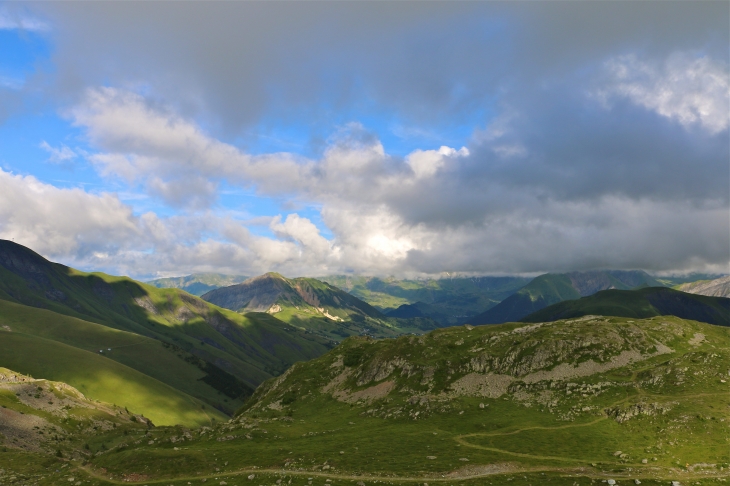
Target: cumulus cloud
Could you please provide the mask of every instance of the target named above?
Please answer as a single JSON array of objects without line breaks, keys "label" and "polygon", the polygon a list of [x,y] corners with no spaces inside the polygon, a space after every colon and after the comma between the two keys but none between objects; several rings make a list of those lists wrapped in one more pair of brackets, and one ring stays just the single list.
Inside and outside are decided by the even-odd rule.
[{"label": "cumulus cloud", "polygon": [[[174,206],[205,211],[215,203],[221,182],[251,188],[263,197],[291,197],[322,206],[322,219],[334,236],[327,240],[311,221],[296,214],[274,217],[268,225],[276,239],[259,239],[233,223],[215,232],[229,243],[218,248],[229,253],[231,243],[249,256],[235,259],[249,270],[254,259],[264,268],[320,274],[346,271],[413,274],[452,271],[486,273],[533,272],[597,267],[688,268],[689,260],[703,267],[728,263],[717,241],[728,243],[727,221],[728,179],[717,176],[728,172],[726,138],[697,139],[692,133],[669,125],[647,125],[635,108],[615,109],[608,124],[601,107],[591,106],[560,88],[553,89],[548,103],[539,100],[545,90],[539,90],[503,111],[487,128],[476,132],[470,147],[416,150],[402,158],[389,155],[376,135],[355,122],[338,129],[319,159],[305,159],[286,152],[253,156],[217,139],[164,105],[155,105],[140,95],[109,88],[90,90],[83,102],[70,112],[76,125],[85,129],[92,144],[101,151],[89,157],[102,175],[142,183],[149,193]],[[700,244],[685,235],[708,233],[708,241]],[[654,251],[650,241],[662,234],[663,251]]]},{"label": "cumulus cloud", "polygon": [[281,239],[252,235],[243,223],[224,215],[210,213],[174,216],[162,218],[151,212],[136,216],[131,207],[123,203],[114,194],[92,194],[80,189],[61,189],[30,176],[17,175],[0,170],[0,238],[12,240],[29,247],[48,257],[84,268],[101,269],[137,276],[150,276],[156,273],[167,273],[220,270],[236,273],[253,274],[278,269],[290,272],[307,272],[316,267],[323,271],[329,268],[323,261],[337,259],[337,249],[321,235],[311,221],[292,213],[284,219],[274,218],[271,228]]},{"label": "cumulus cloud", "polygon": [[687,127],[698,125],[712,133],[716,133],[727,130],[730,119],[730,74],[727,63],[712,59],[705,55],[699,56],[686,53],[674,53],[662,64],[652,63],[640,60],[635,54],[620,56],[605,62],[606,79],[605,85],[596,91],[595,95],[607,106],[616,98],[626,98],[643,107],[671,119]]},{"label": "cumulus cloud", "polygon": [[[146,194],[172,209],[174,216],[135,213],[113,195],[70,192],[7,173],[1,176],[16,185],[12,198],[32,200],[39,190],[47,199],[77,201],[79,222],[70,221],[54,212],[37,201],[28,204],[35,210],[14,218],[6,208],[6,235],[19,235],[27,218],[23,239],[71,260],[132,273],[214,271],[252,274],[275,269],[288,275],[348,272],[411,275],[450,271],[480,273],[528,273],[596,268],[643,268],[656,271],[726,269],[729,261],[730,147],[728,140],[728,3],[718,2],[465,3],[461,4],[359,3],[254,3],[180,4],[173,13],[165,3],[79,3],[32,3],[33,11],[50,22],[55,36],[53,88],[47,91],[72,106],[64,112],[93,149],[85,157],[104,179]],[[296,213],[259,215],[271,237],[263,237],[220,205],[221,187],[244,189],[257,197],[318,207],[322,223]],[[256,123],[305,125],[321,148],[307,157],[296,153],[248,153],[240,135]],[[394,123],[409,127],[397,136],[417,138],[428,132],[429,143],[394,156],[378,128]],[[470,125],[473,137],[433,138],[453,126]],[[48,145],[52,159],[72,155]],[[108,222],[94,215],[108,211]],[[376,118],[374,128],[361,121]]]},{"label": "cumulus cloud", "polygon": [[90,155],[89,159],[104,176],[121,178],[129,183],[142,183],[153,194],[160,197],[171,205],[198,209],[210,206],[216,199],[219,182],[224,178],[244,186],[257,182],[282,192],[297,184],[298,174],[306,168],[296,162],[296,157],[283,154],[275,154],[252,157],[206,134],[193,122],[168,109],[152,106],[140,95],[129,91],[110,88],[88,89],[82,101],[67,113],[75,125],[84,127],[90,142],[103,151]]},{"label": "cumulus cloud", "polygon": [[143,222],[134,216],[131,209],[110,194],[92,195],[80,189],[61,189],[41,182],[31,176],[20,176],[0,170],[0,192],[3,196],[0,200],[0,229],[5,239],[13,239],[45,254],[54,255],[87,255],[97,252],[109,251],[117,245],[127,245],[142,234]]},{"label": "cumulus cloud", "polygon": [[428,177],[432,177],[440,169],[446,165],[448,159],[458,157],[464,157],[470,155],[468,150],[465,146],[458,150],[446,146],[442,146],[437,150],[417,150],[409,154],[406,158],[406,163],[410,166],[417,178]]}]

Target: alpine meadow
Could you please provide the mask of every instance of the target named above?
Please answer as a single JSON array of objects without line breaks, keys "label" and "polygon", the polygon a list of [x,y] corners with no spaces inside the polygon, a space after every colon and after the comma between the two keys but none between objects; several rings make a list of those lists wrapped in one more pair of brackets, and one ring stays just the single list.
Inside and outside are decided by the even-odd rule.
[{"label": "alpine meadow", "polygon": [[0,2],[0,486],[210,486],[723,486],[730,481],[730,4],[725,0],[538,2],[484,1],[335,1]]}]

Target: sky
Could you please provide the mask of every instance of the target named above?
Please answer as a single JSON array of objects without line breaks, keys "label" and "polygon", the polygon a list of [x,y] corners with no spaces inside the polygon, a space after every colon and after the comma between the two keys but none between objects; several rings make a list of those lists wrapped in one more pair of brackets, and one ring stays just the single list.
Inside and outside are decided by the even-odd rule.
[{"label": "sky", "polygon": [[412,277],[453,275],[519,275],[600,269],[641,269],[657,274],[730,273],[730,2],[699,2],[434,2],[28,2],[0,2],[0,238],[16,240],[48,258],[77,268],[145,279],[210,271],[251,276],[274,270],[290,277],[348,274]]}]

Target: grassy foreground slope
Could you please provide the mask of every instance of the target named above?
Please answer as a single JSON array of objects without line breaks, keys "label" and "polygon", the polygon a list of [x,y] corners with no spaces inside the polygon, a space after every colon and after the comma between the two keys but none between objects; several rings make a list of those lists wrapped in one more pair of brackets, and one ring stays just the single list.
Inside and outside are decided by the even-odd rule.
[{"label": "grassy foreground slope", "polygon": [[264,312],[302,330],[327,339],[339,340],[352,335],[366,334],[381,337],[390,337],[405,333],[420,332],[438,327],[437,323],[427,318],[415,318],[405,319],[389,318],[370,305],[330,284],[311,278],[301,278],[289,279],[277,273],[268,273],[247,280],[241,284],[220,288],[204,294],[202,298],[218,306],[238,312]]},{"label": "grassy foreground slope", "polygon": [[672,289],[660,287],[651,287],[631,291],[619,290],[605,290],[590,296],[558,303],[524,317],[523,322],[539,322],[593,315],[615,316],[637,318],[646,318],[655,316],[670,315],[717,325],[730,326],[730,299],[721,297],[711,297],[687,293]]},{"label": "grassy foreground slope", "polygon": [[[0,300],[0,365],[41,378],[67,382],[92,398],[105,401],[115,398],[117,403],[152,418],[155,423],[174,424],[178,420],[191,425],[209,422],[211,416],[220,419],[226,417],[209,405],[218,403],[228,404],[229,398],[204,381],[207,376],[204,365],[192,355],[185,354],[160,341],[44,310]],[[131,368],[139,373],[124,372],[120,375],[129,383],[122,383],[119,379],[106,383],[88,373],[101,363],[106,365],[109,360],[124,365],[116,371]],[[202,404],[194,396],[208,397],[208,412],[202,411]],[[140,401],[134,397],[159,395],[159,399]],[[132,389],[149,389],[150,383],[154,383],[154,391],[132,393]],[[173,402],[183,407],[176,411],[172,406]],[[167,383],[170,387],[160,387],[158,382]],[[43,353],[34,349],[36,345],[43,349]],[[230,407],[241,401],[233,400]],[[91,358],[88,353],[103,359]]]},{"label": "grassy foreground slope", "polygon": [[[201,400],[227,413],[232,413],[259,383],[282,372],[295,362],[319,356],[332,345],[321,337],[305,333],[270,316],[261,314],[242,315],[219,308],[178,289],[158,289],[124,277],[84,273],[65,266],[50,262],[27,248],[5,240],[0,240],[0,301],[21,304],[28,309],[42,309],[75,318],[69,328],[81,325],[79,320],[131,333],[141,342],[148,338],[162,343],[148,353],[116,353],[115,359]],[[36,318],[25,316],[24,321],[31,322]],[[0,316],[12,318],[12,313]]]},{"label": "grassy foreground slope", "polygon": [[286,484],[338,483],[439,484],[589,484],[612,479],[621,484],[659,485],[674,480],[687,484],[722,484],[730,466],[728,393],[730,389],[730,329],[666,316],[642,320],[593,317],[547,323],[445,328],[423,335],[384,340],[351,338],[323,357],[293,366],[285,375],[264,383],[234,421],[194,432],[190,438],[182,438],[180,429],[155,429],[149,433],[154,443],[94,457],[93,467],[118,480],[128,473],[168,484],[184,484],[205,479],[232,484],[272,484],[279,478]]},{"label": "grassy foreground slope", "polygon": [[69,384],[90,398],[128,408],[131,412],[143,415],[156,424],[164,425],[183,424],[190,426],[210,425],[211,419],[224,420],[226,416],[198,400],[138,371],[105,357],[51,340],[21,333],[0,331],[0,349],[3,366],[27,374]]}]

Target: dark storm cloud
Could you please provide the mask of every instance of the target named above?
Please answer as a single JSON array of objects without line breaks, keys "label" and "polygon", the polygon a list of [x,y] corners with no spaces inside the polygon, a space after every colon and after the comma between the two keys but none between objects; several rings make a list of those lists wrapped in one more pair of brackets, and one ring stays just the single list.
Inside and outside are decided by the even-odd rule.
[{"label": "dark storm cloud", "polygon": [[322,103],[346,112],[363,99],[371,99],[407,118],[426,117],[431,120],[490,106],[502,85],[561,74],[627,50],[641,50],[661,57],[674,50],[703,49],[726,58],[728,41],[727,2],[551,2],[547,3],[367,2],[183,2],[172,4],[161,2],[62,2],[35,4],[38,14],[50,19],[57,40],[56,59],[61,86],[70,91],[99,83],[147,83],[152,93],[192,112],[198,112],[234,131],[268,113],[277,116],[327,117],[320,109]]}]

